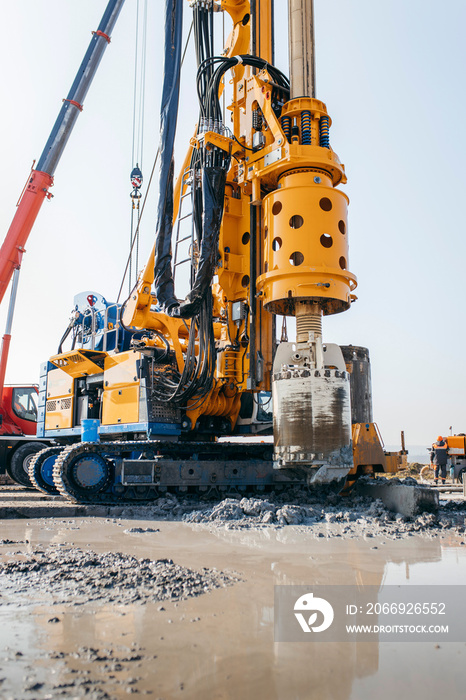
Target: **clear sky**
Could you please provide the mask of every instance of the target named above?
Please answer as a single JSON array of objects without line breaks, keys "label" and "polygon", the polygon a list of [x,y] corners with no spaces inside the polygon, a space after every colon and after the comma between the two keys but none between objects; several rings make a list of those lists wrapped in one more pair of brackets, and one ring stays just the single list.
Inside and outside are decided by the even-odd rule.
[{"label": "clear sky", "polygon": [[[345,165],[348,177],[350,270],[358,276],[358,300],[348,312],[324,320],[324,339],[333,343],[363,345],[371,349],[374,415],[386,442],[395,445],[403,428],[408,444],[429,444],[439,433],[466,432],[465,295],[466,234],[463,208],[466,153],[465,117],[466,3],[462,0],[390,0],[316,0],[317,97],[326,103],[332,118],[331,144]],[[86,290],[98,291],[111,300],[116,299],[126,261],[130,231],[130,188],[136,0],[127,0],[72,136],[55,174],[54,200],[44,203],[29,240],[23,263],[7,380],[11,382],[38,381],[39,363],[55,353],[72,308],[74,294]],[[0,232],[6,233],[33,160],[39,156],[106,5],[106,0],[1,0],[0,40],[2,107],[0,111],[1,191]],[[144,175],[148,179],[158,140],[158,108],[162,81],[163,1],[149,0]],[[198,117],[194,85],[194,54],[190,45],[183,78],[177,152],[179,163]],[[276,0],[277,65],[287,72],[286,0]],[[148,206],[143,220],[140,265],[144,263],[153,242],[155,201]],[[0,328],[3,334],[6,303],[0,311]],[[185,23],[188,30],[191,11],[186,1]]]}]

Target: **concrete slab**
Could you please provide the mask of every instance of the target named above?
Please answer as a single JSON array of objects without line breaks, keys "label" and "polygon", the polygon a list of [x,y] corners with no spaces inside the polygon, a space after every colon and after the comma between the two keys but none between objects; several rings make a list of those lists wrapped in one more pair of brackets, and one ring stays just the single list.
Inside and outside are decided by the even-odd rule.
[{"label": "concrete slab", "polygon": [[375,499],[380,499],[388,510],[396,512],[408,517],[412,517],[426,511],[431,512],[437,512],[439,507],[439,492],[430,488],[425,486],[400,483],[393,480],[371,479],[360,479],[356,485],[357,493]]}]

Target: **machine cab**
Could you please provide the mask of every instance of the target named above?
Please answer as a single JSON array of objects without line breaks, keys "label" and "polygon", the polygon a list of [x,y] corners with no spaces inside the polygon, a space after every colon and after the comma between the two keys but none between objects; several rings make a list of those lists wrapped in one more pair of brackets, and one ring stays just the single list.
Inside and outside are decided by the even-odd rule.
[{"label": "machine cab", "polygon": [[[21,432],[26,435],[36,435],[36,425],[38,414],[38,388],[35,384],[27,386],[5,386],[3,391],[4,417],[2,428],[2,432],[7,434],[11,432],[16,433]],[[8,429],[10,425],[12,430]]]}]

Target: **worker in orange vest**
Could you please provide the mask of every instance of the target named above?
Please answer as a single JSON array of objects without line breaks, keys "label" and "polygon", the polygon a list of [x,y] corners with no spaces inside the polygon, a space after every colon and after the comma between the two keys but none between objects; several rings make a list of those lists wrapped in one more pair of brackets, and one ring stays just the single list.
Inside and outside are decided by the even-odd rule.
[{"label": "worker in orange vest", "polygon": [[438,484],[439,470],[440,472],[442,484],[445,484],[448,458],[448,445],[441,435],[437,437],[437,442],[433,443],[430,456],[431,464],[434,468],[435,484]]}]

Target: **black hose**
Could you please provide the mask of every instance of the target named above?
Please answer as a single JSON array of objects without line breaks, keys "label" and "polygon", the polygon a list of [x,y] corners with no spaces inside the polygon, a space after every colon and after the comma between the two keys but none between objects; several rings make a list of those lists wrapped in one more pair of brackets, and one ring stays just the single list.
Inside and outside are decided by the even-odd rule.
[{"label": "black hose", "polygon": [[62,349],[63,344],[69,335],[71,331],[75,325],[75,320],[73,317],[70,322],[61,339],[59,345],[58,349],[57,354],[62,354],[63,350]]},{"label": "black hose", "polygon": [[[193,171],[192,209],[194,230],[199,252],[197,268],[192,270],[191,289],[185,302],[171,311],[172,315],[191,318],[187,345],[184,355],[184,365],[181,372],[171,366],[156,376],[153,388],[154,399],[189,408],[199,407],[213,387],[216,362],[216,351],[213,324],[213,303],[211,289],[211,282],[218,260],[218,237],[223,211],[224,183],[230,164],[230,156],[221,149],[214,147],[207,152],[204,148],[193,150],[190,166]],[[218,95],[221,81],[225,73],[239,63],[267,70],[274,82],[285,91],[289,90],[289,80],[278,69],[259,58],[247,55],[229,58],[213,56],[213,16],[212,11],[196,6],[193,19],[195,48],[198,65],[196,84],[200,111],[198,132],[223,126],[223,118]],[[206,200],[206,186],[210,193]],[[256,358],[252,358],[252,366]],[[240,145],[249,150],[248,146]]]}]

